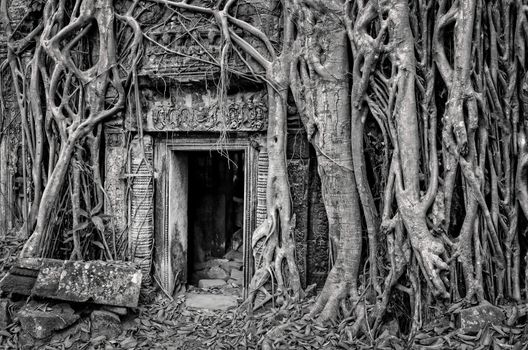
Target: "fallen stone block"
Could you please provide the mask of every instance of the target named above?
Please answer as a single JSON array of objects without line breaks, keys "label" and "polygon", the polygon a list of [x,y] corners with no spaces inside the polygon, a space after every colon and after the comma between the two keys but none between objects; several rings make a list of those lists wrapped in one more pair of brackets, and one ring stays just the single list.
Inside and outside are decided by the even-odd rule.
[{"label": "fallen stone block", "polygon": [[0,282],[0,289],[4,292],[9,293],[13,293],[25,295],[30,295],[33,288],[34,287],[39,270],[37,269],[26,268],[14,266],[10,270],[2,279]]},{"label": "fallen stone block", "polygon": [[242,262],[243,260],[243,256],[242,252],[232,250],[225,254],[224,258],[229,260],[232,261],[238,261]]},{"label": "fallen stone block", "polygon": [[458,327],[465,332],[477,332],[482,329],[487,325],[500,325],[504,321],[505,317],[503,310],[487,302],[480,303],[482,304],[460,310],[457,321],[458,321]]},{"label": "fallen stone block", "polygon": [[205,288],[203,289],[210,288],[221,287],[227,284],[226,283],[224,280],[220,279],[201,279],[200,281],[199,279],[198,286],[200,288]]},{"label": "fallen stone block", "polygon": [[213,266],[207,271],[207,275],[209,279],[222,279],[224,280],[228,278],[229,277],[226,271],[220,267],[218,266]]},{"label": "fallen stone block", "polygon": [[34,338],[39,339],[44,339],[49,337],[56,331],[64,329],[71,325],[79,319],[79,315],[74,312],[70,305],[63,303],[52,305],[45,303],[41,303],[31,302],[20,310],[17,314],[21,324],[22,329]]},{"label": "fallen stone block", "polygon": [[138,302],[142,275],[141,271],[135,264],[128,262],[92,261],[68,261],[40,258],[24,258],[17,261],[0,283],[0,290],[6,292],[74,302],[90,302],[98,304],[128,307],[136,307]]},{"label": "fallen stone block", "polygon": [[215,310],[225,310],[239,306],[238,305],[237,300],[235,296],[229,295],[202,294],[189,293],[186,296],[186,307],[193,308]]},{"label": "fallen stone block", "polygon": [[230,278],[234,280],[237,285],[242,285],[244,280],[244,275],[243,271],[235,269],[232,269],[231,271]]},{"label": "fallen stone block", "polygon": [[109,340],[117,338],[121,334],[122,330],[121,322],[119,316],[115,313],[103,310],[96,310],[91,313],[90,317],[91,323],[91,337],[94,338],[101,336],[105,336]]},{"label": "fallen stone block", "polygon": [[222,268],[227,271],[232,271],[230,270],[235,269],[240,270],[243,266],[243,262],[241,261],[229,261],[221,265]]},{"label": "fallen stone block", "polygon": [[220,266],[228,262],[230,260],[225,259],[221,259],[219,257],[218,259],[214,259],[208,260],[204,262],[197,263],[194,265],[194,269],[197,270],[201,270],[208,269],[215,266]]}]

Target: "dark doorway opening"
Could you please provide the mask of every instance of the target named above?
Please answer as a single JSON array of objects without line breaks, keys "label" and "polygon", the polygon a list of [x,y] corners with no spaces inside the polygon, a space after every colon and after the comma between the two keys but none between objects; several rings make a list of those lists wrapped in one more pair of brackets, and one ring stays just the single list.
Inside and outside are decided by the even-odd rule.
[{"label": "dark doorway opening", "polygon": [[228,151],[221,153],[214,151],[193,151],[188,153],[188,236],[187,269],[188,283],[202,287],[219,287],[223,286],[222,280],[228,285],[243,285],[243,280],[243,246],[244,190],[244,168],[245,158],[244,151]]}]

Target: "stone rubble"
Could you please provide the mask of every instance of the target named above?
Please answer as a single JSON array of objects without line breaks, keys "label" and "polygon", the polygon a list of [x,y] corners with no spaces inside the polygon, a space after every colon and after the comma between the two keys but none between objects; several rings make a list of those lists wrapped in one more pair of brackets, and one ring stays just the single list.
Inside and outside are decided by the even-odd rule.
[{"label": "stone rubble", "polygon": [[103,310],[96,310],[91,313],[90,317],[91,323],[91,336],[93,337],[106,336],[107,339],[112,339],[116,338],[121,334],[122,330],[121,322],[120,317],[116,314],[112,312]]},{"label": "stone rubble", "polygon": [[30,302],[21,309],[17,315],[21,324],[21,328],[35,339],[44,339],[49,337],[55,332],[66,328],[76,322],[80,317],[72,308],[69,304],[64,303],[54,304],[39,302]]},{"label": "stone rubble", "polygon": [[[11,325],[11,313],[13,313],[13,321],[20,321],[20,349],[32,349],[42,346],[52,339],[67,338],[69,333],[75,333],[80,326],[86,328],[91,338],[103,338],[110,339],[117,338],[122,332],[121,317],[127,317],[129,308],[137,307],[140,292],[142,276],[141,271],[132,263],[114,261],[110,262],[100,261],[67,261],[40,258],[36,259],[18,259],[0,282],[0,291],[11,298],[0,299],[0,330]],[[90,326],[83,326],[84,322]],[[31,301],[27,302],[29,296]]]},{"label": "stone rubble", "polygon": [[[213,288],[210,284],[211,282],[205,282],[208,280],[223,280],[229,284],[233,284],[239,286],[243,286],[243,257],[242,252],[231,250],[222,258],[217,258],[208,260],[194,265],[194,270],[191,275],[189,281],[194,283],[198,282],[199,288]],[[203,284],[207,287],[200,287],[201,280]],[[223,283],[220,285],[216,287],[221,287]]]}]

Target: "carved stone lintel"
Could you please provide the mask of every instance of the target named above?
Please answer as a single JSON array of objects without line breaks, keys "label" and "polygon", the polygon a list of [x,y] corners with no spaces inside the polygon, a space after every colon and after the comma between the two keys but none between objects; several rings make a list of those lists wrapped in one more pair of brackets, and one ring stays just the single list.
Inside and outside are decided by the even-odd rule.
[{"label": "carved stone lintel", "polygon": [[[215,91],[206,89],[182,90],[170,89],[170,97],[164,97],[153,90],[145,89],[142,92],[143,127],[144,131],[195,132],[205,131],[212,132],[236,132],[263,131],[267,126],[267,117],[268,111],[265,91],[242,92],[226,96],[224,100],[220,100]],[[137,129],[137,123],[135,119],[129,116],[126,124],[128,128]]]}]

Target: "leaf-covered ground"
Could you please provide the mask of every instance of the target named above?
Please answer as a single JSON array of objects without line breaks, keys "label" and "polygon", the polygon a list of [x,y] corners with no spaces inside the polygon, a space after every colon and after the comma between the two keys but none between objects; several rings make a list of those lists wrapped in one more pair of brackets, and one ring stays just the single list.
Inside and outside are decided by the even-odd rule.
[{"label": "leaf-covered ground", "polygon": [[[123,333],[116,339],[107,339],[103,336],[94,338],[90,336],[89,320],[85,318],[67,332],[54,338],[40,349],[182,349],[186,350],[205,349],[386,349],[528,349],[528,328],[524,322],[514,327],[498,326],[490,326],[481,330],[476,334],[465,334],[456,328],[450,318],[446,317],[428,325],[411,339],[401,336],[394,327],[385,327],[376,338],[366,335],[359,339],[349,339],[348,332],[350,323],[345,321],[332,326],[323,326],[305,317],[315,299],[313,295],[300,304],[292,304],[279,308],[269,307],[258,312],[248,313],[245,307],[228,311],[192,310],[185,307],[185,294],[172,300],[154,291],[149,291],[150,301],[144,303],[123,321]],[[21,329],[15,317],[12,323],[5,329],[0,331],[0,349],[19,349]],[[3,276],[23,241],[9,238],[0,243],[0,271]]]}]

